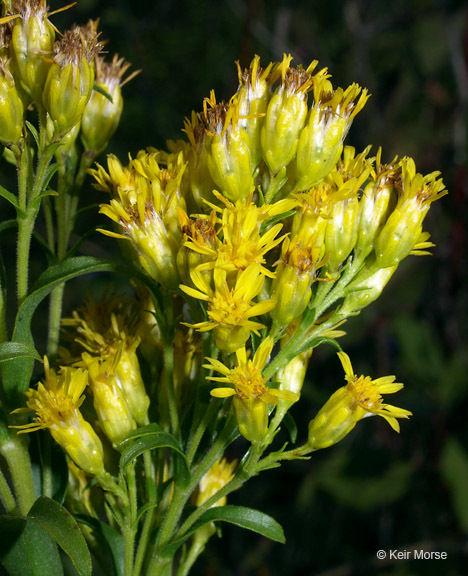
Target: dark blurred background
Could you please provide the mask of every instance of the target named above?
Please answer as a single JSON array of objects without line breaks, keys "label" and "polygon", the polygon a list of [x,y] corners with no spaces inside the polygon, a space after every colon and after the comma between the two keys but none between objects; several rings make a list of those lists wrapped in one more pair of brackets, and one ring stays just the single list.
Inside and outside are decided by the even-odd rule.
[{"label": "dark blurred background", "polygon": [[[115,51],[143,72],[124,88],[125,106],[122,122],[109,148],[123,160],[146,146],[164,147],[166,140],[180,137],[184,117],[201,108],[202,99],[214,88],[219,99],[231,97],[237,86],[236,59],[246,66],[257,53],[265,64],[290,52],[298,63],[307,64],[317,58],[320,66],[328,66],[335,86],[356,82],[368,88],[373,96],[354,122],[346,142],[360,149],[372,143],[374,152],[382,145],[384,162],[396,155],[412,155],[420,172],[441,171],[450,194],[432,207],[425,225],[436,245],[432,257],[406,259],[378,301],[349,323],[341,345],[350,354],[356,371],[376,377],[394,373],[406,386],[394,402],[415,413],[397,436],[380,417],[363,421],[347,439],[331,449],[318,453],[309,461],[286,463],[282,468],[263,473],[230,498],[230,502],[256,507],[276,518],[285,528],[287,543],[284,547],[230,526],[223,526],[223,540],[214,538],[192,573],[197,576],[272,576],[431,575],[462,576],[468,574],[468,313],[467,230],[468,8],[463,0],[326,1],[230,0],[225,2],[157,0],[147,3],[124,0],[79,0],[77,6],[53,18],[60,29],[98,17],[110,55]],[[307,424],[330,394],[343,383],[341,367],[332,349],[315,350],[301,401],[293,410],[301,439],[306,434]],[[384,562],[376,559],[377,550],[424,549],[448,553],[448,560]],[[83,252],[109,256],[115,243],[101,236],[84,245]],[[85,194],[88,200],[100,202],[105,199],[88,185]],[[74,299],[73,282],[67,299]]]}]

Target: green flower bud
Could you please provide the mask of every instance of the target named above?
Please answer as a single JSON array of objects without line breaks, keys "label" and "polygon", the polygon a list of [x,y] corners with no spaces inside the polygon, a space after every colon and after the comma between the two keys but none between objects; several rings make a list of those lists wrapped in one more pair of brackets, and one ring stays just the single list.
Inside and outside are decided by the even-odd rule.
[{"label": "green flower bud", "polygon": [[237,94],[239,105],[239,126],[249,135],[249,146],[251,159],[251,163],[254,169],[260,164],[262,158],[261,141],[261,131],[267,110],[269,99],[269,85],[267,80],[272,68],[271,62],[264,71],[260,66],[260,60],[259,56],[255,56],[250,65],[249,69],[241,70],[238,62],[239,89]]},{"label": "green flower bud", "polygon": [[18,94],[13,77],[2,59],[0,59],[0,142],[5,145],[16,144],[21,140],[23,132],[23,104],[21,99]]},{"label": "green flower bud", "polygon": [[329,260],[326,268],[331,271],[336,271],[351,253],[355,245],[358,233],[359,213],[359,202],[356,196],[337,202],[333,205],[330,218],[327,222],[327,226],[325,232],[325,250],[328,255]]},{"label": "green flower bud", "polygon": [[307,103],[306,88],[310,83],[310,75],[301,69],[290,69],[285,81],[272,96],[268,104],[266,115],[261,132],[261,142],[263,157],[272,174],[276,175],[290,163],[296,153],[299,135],[303,127],[307,114]]},{"label": "green flower bud", "polygon": [[295,191],[302,191],[312,187],[327,175],[336,164],[341,154],[342,144],[354,117],[363,107],[368,98],[367,91],[363,90],[358,101],[354,102],[362,90],[357,84],[353,84],[345,90],[339,88],[334,92],[325,70],[314,76],[314,105],[310,111],[307,122],[300,135],[297,146],[296,167],[296,180]]},{"label": "green flower bud", "polygon": [[377,299],[392,276],[397,269],[397,265],[389,267],[377,269],[373,265],[369,268],[365,268],[360,272],[352,283],[346,288],[346,296],[342,305],[339,311],[340,315],[346,316],[354,314],[364,308]]},{"label": "green flower bud", "polygon": [[94,76],[93,59],[100,49],[96,24],[91,22],[85,27],[75,26],[64,35],[63,39],[54,44],[54,60],[49,69],[43,93],[43,103],[53,122],[55,138],[60,139],[80,121],[84,110],[93,90]]},{"label": "green flower bud", "polygon": [[55,31],[47,16],[47,4],[42,0],[26,1],[15,2],[15,7],[18,11],[19,17],[14,20],[10,45],[10,50],[12,61],[13,71],[20,81],[21,87],[37,104],[41,104],[43,90],[50,65],[50,61],[55,39]]},{"label": "green flower bud", "polygon": [[441,179],[436,178],[441,174],[437,171],[425,176],[416,172],[414,161],[410,158],[404,158],[401,162],[401,178],[398,183],[398,200],[395,208],[388,218],[382,230],[376,239],[375,246],[377,265],[382,268],[396,265],[414,250],[418,248],[418,244],[423,236],[422,231],[422,223],[432,203],[446,194],[447,192]]},{"label": "green flower bud", "polygon": [[96,70],[95,84],[110,96],[108,97],[96,90],[93,91],[89,100],[84,109],[81,124],[81,139],[86,150],[91,151],[96,155],[106,148],[108,142],[118,126],[123,108],[123,101],[121,93],[121,86],[135,76],[139,72],[135,72],[122,83],[122,79],[130,65],[116,55],[109,64],[99,57],[95,59]]}]

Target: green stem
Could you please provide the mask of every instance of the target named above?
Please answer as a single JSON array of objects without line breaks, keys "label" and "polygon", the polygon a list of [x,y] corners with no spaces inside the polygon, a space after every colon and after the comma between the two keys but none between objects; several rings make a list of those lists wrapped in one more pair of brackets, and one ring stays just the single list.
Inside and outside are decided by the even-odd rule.
[{"label": "green stem", "polygon": [[186,503],[204,475],[212,466],[224,453],[231,440],[236,424],[234,415],[231,413],[222,431],[219,436],[193,473],[189,485],[184,489],[176,485],[170,506],[161,524],[154,547],[150,565],[148,571],[149,576],[164,576],[170,573],[172,562],[172,558],[161,558],[159,552],[172,539]]},{"label": "green stem", "polygon": [[146,483],[146,496],[148,504],[152,504],[156,505],[147,511],[143,525],[134,564],[133,576],[139,576],[142,572],[142,568],[149,541],[154,521],[156,509],[157,496],[156,487],[154,481],[154,477],[155,471],[150,452],[146,451],[143,455]]},{"label": "green stem", "polygon": [[7,513],[13,513],[16,509],[16,505],[15,500],[8,484],[1,470],[0,471],[0,498],[2,502]]},{"label": "green stem", "polygon": [[166,387],[169,413],[171,428],[172,432],[177,439],[179,439],[180,430],[179,425],[179,419],[174,380],[174,358],[173,335],[173,306],[172,295],[169,293],[165,295],[165,305],[166,325],[168,332],[164,340],[164,349],[163,353],[164,367],[166,379]]},{"label": "green stem", "polygon": [[128,492],[128,504],[124,519],[123,533],[124,541],[124,576],[132,576],[133,572],[134,553],[136,529],[137,505],[137,497],[135,477],[135,469],[133,464],[128,467],[126,475]]},{"label": "green stem", "polygon": [[0,444],[0,452],[3,456],[8,464],[16,497],[20,513],[24,516],[26,516],[35,500],[36,497],[33,482],[31,464],[27,447],[26,441],[13,433],[9,440]]}]

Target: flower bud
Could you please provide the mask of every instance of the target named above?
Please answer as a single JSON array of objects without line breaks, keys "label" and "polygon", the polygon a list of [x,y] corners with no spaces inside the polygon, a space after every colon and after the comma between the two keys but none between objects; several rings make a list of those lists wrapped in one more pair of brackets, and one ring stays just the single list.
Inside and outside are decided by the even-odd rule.
[{"label": "flower bud", "polygon": [[313,236],[303,243],[297,235],[291,240],[285,238],[282,245],[282,253],[271,288],[272,298],[275,302],[275,306],[270,313],[275,327],[279,329],[288,325],[305,311],[311,296],[311,286],[315,279],[317,269],[324,265],[320,261],[321,247],[315,245],[317,237]]},{"label": "flower bud", "polygon": [[21,140],[23,133],[23,104],[16,89],[14,79],[4,61],[0,58],[0,142],[5,145],[17,144]]},{"label": "flower bud", "polygon": [[249,135],[249,146],[252,166],[257,167],[260,163],[262,158],[261,141],[261,131],[267,110],[269,99],[269,85],[267,80],[272,67],[271,62],[264,71],[260,66],[260,60],[259,56],[255,56],[251,63],[249,68],[242,71],[237,62],[239,82],[239,87],[237,95],[239,104],[239,126]]},{"label": "flower bud", "polygon": [[234,202],[238,200],[245,201],[254,187],[253,174],[254,168],[251,164],[248,133],[239,127],[239,105],[234,97],[227,105],[224,101],[217,103],[213,91],[209,98],[205,98],[203,114],[199,115],[206,134],[204,140],[207,156],[207,165],[211,176],[216,186],[220,188],[224,195]]},{"label": "flower bud", "polygon": [[414,161],[410,158],[405,158],[400,161],[401,169],[401,178],[397,185],[398,195],[397,203],[376,240],[375,247],[377,265],[382,268],[396,265],[415,249],[422,236],[422,223],[430,207],[431,203],[444,196],[447,192],[441,179],[436,179],[441,173],[435,172],[424,176],[416,172]]},{"label": "flower bud", "polygon": [[355,248],[355,252],[358,257],[364,258],[372,251],[374,244],[376,238],[384,226],[389,214],[394,207],[395,192],[394,189],[394,178],[396,174],[395,169],[391,166],[380,165],[380,149],[377,159],[377,174],[373,180],[364,189],[360,203],[360,208],[358,234]]},{"label": "flower bud", "polygon": [[53,49],[55,37],[55,30],[47,17],[47,6],[44,0],[23,0],[14,3],[19,16],[14,20],[10,45],[10,51],[13,69],[19,80],[22,88],[37,104],[41,105],[42,99],[42,94],[50,65],[50,58]]},{"label": "flower bud", "polygon": [[366,267],[361,271],[350,285],[346,289],[346,295],[342,305],[339,311],[340,315],[348,316],[357,312],[364,308],[377,299],[392,276],[397,269],[397,265],[378,269],[374,265],[370,269]]},{"label": "flower bud", "polygon": [[62,37],[64,38],[54,44],[54,58],[48,72],[42,98],[44,106],[52,119],[54,126],[54,134],[57,139],[61,138],[79,122],[93,89],[94,77],[93,59],[101,47],[96,29],[96,24],[92,22],[85,27],[75,26]]},{"label": "flower bud", "polygon": [[86,150],[91,151],[96,155],[105,149],[108,142],[118,126],[123,108],[123,101],[121,93],[121,86],[135,76],[135,72],[122,83],[123,78],[130,65],[115,54],[112,62],[108,63],[98,56],[95,61],[96,69],[95,85],[109,95],[109,97],[94,89],[84,109],[81,124],[81,139]]},{"label": "flower bud", "polygon": [[301,68],[293,69],[288,67],[292,56],[285,56],[274,72],[273,77],[281,74],[282,82],[270,99],[261,132],[261,142],[263,157],[273,176],[277,174],[290,163],[296,153],[298,138],[307,116],[307,93],[312,83],[310,72],[317,65],[315,60],[306,71]]},{"label": "flower bud", "polygon": [[324,240],[325,240],[325,250],[329,258],[327,265],[327,269],[335,272],[351,253],[355,245],[358,233],[359,213],[359,202],[357,197],[351,197],[335,203],[332,208],[330,217],[327,221]]},{"label": "flower bud", "polygon": [[114,446],[117,446],[123,438],[137,427],[126,398],[125,394],[120,387],[118,383],[117,378],[109,361],[100,362],[98,359],[94,359],[86,353],[83,353],[83,361],[88,367],[90,380],[89,384],[93,395],[93,403],[98,417],[99,423],[104,433]]}]

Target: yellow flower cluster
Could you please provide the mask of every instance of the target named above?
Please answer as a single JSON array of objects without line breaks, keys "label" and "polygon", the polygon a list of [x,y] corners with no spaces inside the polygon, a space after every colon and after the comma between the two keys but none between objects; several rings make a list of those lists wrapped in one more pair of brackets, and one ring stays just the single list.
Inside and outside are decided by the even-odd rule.
[{"label": "yellow flower cluster", "polygon": [[[115,229],[104,234],[126,240],[137,264],[179,302],[183,324],[203,334],[213,334],[215,347],[224,355],[225,364],[212,357],[205,367],[220,372],[232,388],[215,389],[212,394],[223,397],[232,396],[240,431],[247,438],[257,442],[268,430],[268,405],[277,404],[277,390],[269,388],[262,374],[277,341],[287,333],[293,334],[311,309],[316,312],[305,335],[335,326],[376,299],[400,263],[408,254],[425,254],[432,245],[421,226],[431,204],[446,193],[438,172],[424,176],[416,172],[414,161],[407,157],[383,164],[380,148],[372,158],[369,147],[360,153],[342,143],[353,120],[369,98],[367,91],[354,83],[346,89],[333,87],[327,68],[316,71],[316,60],[306,68],[291,66],[292,57],[286,54],[283,59],[262,69],[258,55],[244,71],[238,64],[239,88],[229,101],[217,101],[213,92],[203,102],[202,111],[185,120],[186,139],[168,142],[168,151],[142,151],[124,167],[115,156],[108,156],[107,169],[99,165],[93,172],[97,188],[111,193],[110,203],[101,205],[101,211],[115,223]],[[262,340],[251,361],[247,358],[251,335]],[[300,373],[305,373],[308,355],[299,356]],[[298,396],[281,399],[291,404]]]},{"label": "yellow flower cluster", "polygon": [[[164,301],[179,324],[168,331],[152,316],[137,322],[127,301],[90,304],[64,323],[78,332],[75,344],[81,348],[72,365],[87,371],[95,409],[101,428],[115,445],[136,426],[145,422],[149,401],[139,370],[136,351],[143,334],[153,334],[153,350],[164,348],[164,361],[156,394],[160,415],[176,407],[184,414],[183,393],[205,378],[226,384],[211,390],[212,397],[231,400],[240,433],[257,446],[272,436],[289,408],[298,400],[313,348],[324,338],[339,338],[338,326],[378,297],[401,261],[410,254],[425,254],[432,245],[422,223],[432,203],[447,193],[437,171],[426,176],[417,173],[414,161],[407,157],[382,163],[380,148],[373,157],[369,147],[359,153],[343,143],[351,124],[370,96],[357,83],[345,88],[334,88],[326,68],[315,72],[317,62],[293,68],[291,56],[262,68],[257,55],[245,71],[238,64],[239,88],[229,101],[217,101],[213,92],[203,102],[202,111],[185,120],[185,139],[168,142],[167,150],[143,149],[125,165],[111,154],[105,167],[98,165],[91,171],[96,188],[111,195],[99,210],[112,221],[113,229],[100,231],[120,241],[124,253],[159,286]],[[355,377],[347,354],[340,353],[348,384],[334,394],[310,425],[307,451],[329,446],[340,440],[366,415],[379,414],[398,432],[397,418],[407,418],[410,412],[384,404],[380,394],[396,392],[403,386],[388,378]],[[207,377],[199,377],[202,345],[205,354]],[[171,338],[172,360],[168,362],[166,338]],[[56,130],[61,130],[62,120],[56,120]],[[178,424],[172,412],[172,425]]]}]

